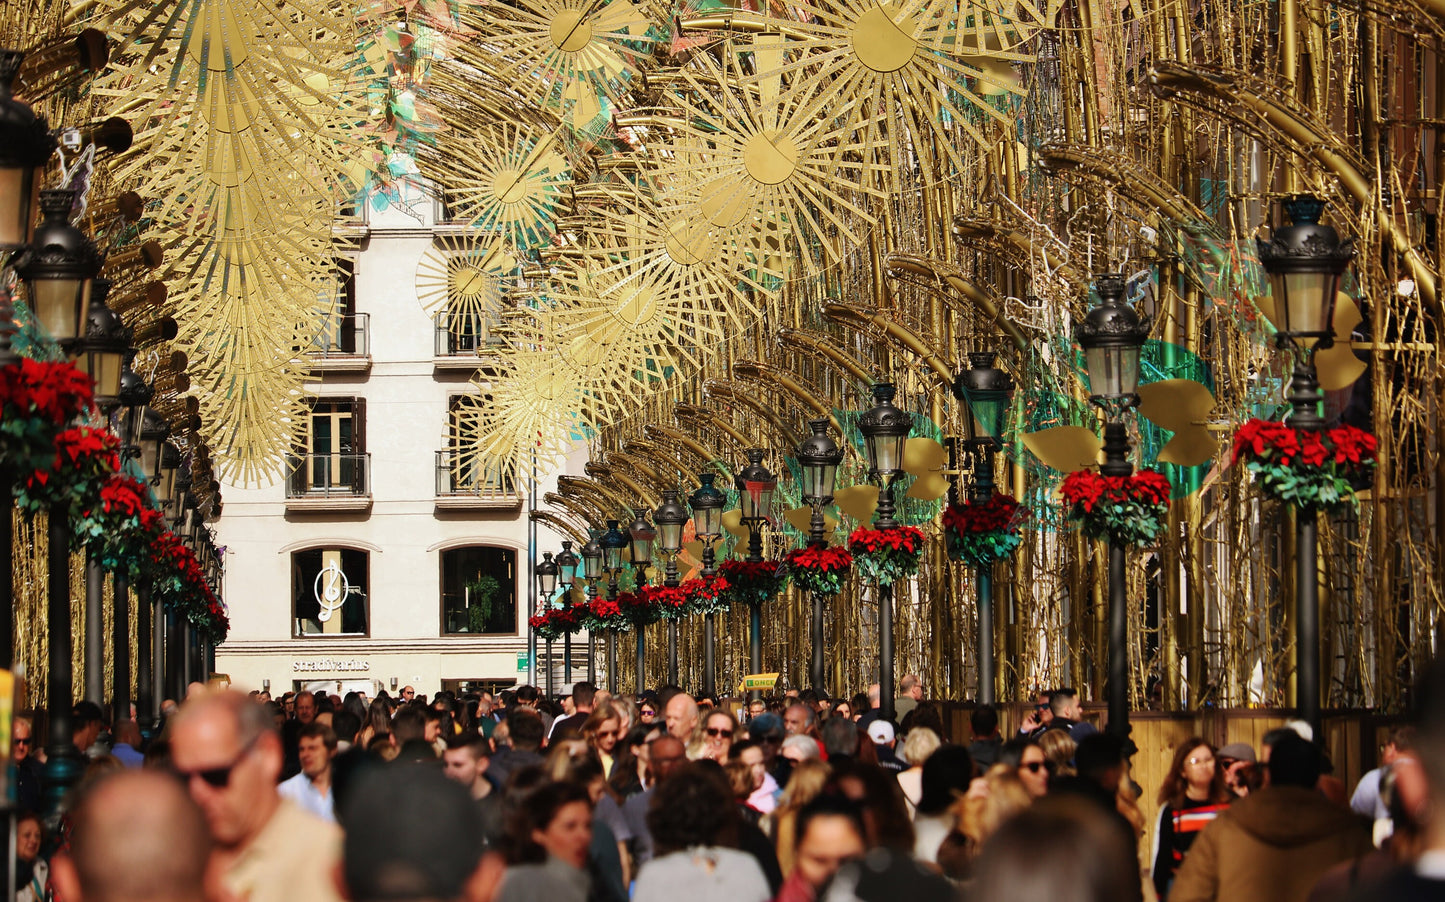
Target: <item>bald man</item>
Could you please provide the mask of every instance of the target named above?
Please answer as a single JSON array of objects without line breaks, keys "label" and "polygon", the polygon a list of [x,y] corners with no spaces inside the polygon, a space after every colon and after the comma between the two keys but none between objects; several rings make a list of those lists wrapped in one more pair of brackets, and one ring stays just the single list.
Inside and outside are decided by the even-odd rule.
[{"label": "bald man", "polygon": [[281,741],[266,710],[238,692],[226,691],[205,695],[186,703],[171,722],[171,751],[175,772],[181,777],[192,799],[201,807],[215,844],[210,864],[225,892],[248,902],[337,902],[339,898],[333,875],[340,857],[340,828],[310,814],[280,796],[277,787],[283,756]]},{"label": "bald man", "polygon": [[664,711],[667,732],[688,747],[689,757],[693,756],[694,749],[702,746],[698,741],[699,709],[695,700],[685,693],[679,693],[669,700]]},{"label": "bald man", "polygon": [[204,876],[211,845],[204,816],[179,783],[157,771],[127,771],[103,780],[85,795],[73,813],[70,853],[55,858],[51,874],[60,897],[70,902],[203,902]]}]

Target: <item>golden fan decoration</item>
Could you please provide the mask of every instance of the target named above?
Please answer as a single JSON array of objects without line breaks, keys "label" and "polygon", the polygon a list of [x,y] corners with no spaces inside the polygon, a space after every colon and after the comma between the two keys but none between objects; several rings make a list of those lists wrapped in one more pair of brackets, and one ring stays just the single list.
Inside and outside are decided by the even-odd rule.
[{"label": "golden fan decoration", "polygon": [[[847,114],[867,145],[889,142],[889,159],[900,164],[911,150],[924,155],[941,148],[943,162],[964,170],[958,146],[963,135],[984,146],[994,141],[978,123],[990,119],[998,126],[1010,125],[1014,117],[989,101],[989,95],[1024,94],[1010,63],[1034,58],[1020,47],[1039,27],[1047,27],[1047,12],[1024,2],[1007,4],[1009,16],[985,3],[960,5],[952,0],[906,0],[887,4],[869,0],[818,0],[788,28],[792,41],[765,34],[757,36],[759,65],[746,82],[762,86],[774,82],[786,85],[784,90],[799,91],[831,111]],[[890,190],[896,192],[895,165],[883,169]],[[816,73],[826,73],[826,87],[818,91]]]},{"label": "golden fan decoration", "polygon": [[741,85],[748,74],[736,53],[728,53],[721,67],[705,54],[678,75],[676,92],[668,96],[677,108],[669,157],[658,162],[655,178],[669,203],[684,198],[694,203],[707,221],[759,249],[771,236],[782,260],[786,247],[793,246],[805,266],[816,270],[840,260],[846,248],[861,244],[876,220],[871,207],[885,197],[874,178],[888,165],[877,156],[883,145],[879,134],[859,133],[846,124],[857,100],[823,94],[819,79],[806,78],[785,94]]},{"label": "golden fan decoration", "polygon": [[433,315],[445,315],[449,330],[455,334],[476,334],[499,317],[503,308],[504,282],[517,268],[518,260],[507,242],[501,239],[485,240],[488,236],[470,231],[460,236],[448,235],[435,237],[433,245],[422,256],[417,266],[416,285],[418,298],[424,310]]},{"label": "golden fan decoration", "polygon": [[633,376],[634,367],[647,367],[651,360],[646,347],[634,336],[620,331],[608,342],[596,341],[586,329],[568,326],[549,311],[527,309],[509,319],[509,330],[513,344],[548,351],[555,357],[549,368],[559,378],[568,380],[580,389],[576,412],[579,421],[595,425],[609,422],[624,412],[633,408],[646,396],[649,385]]},{"label": "golden fan decoration", "polygon": [[520,248],[544,245],[549,240],[552,214],[560,194],[571,182],[571,167],[559,147],[557,131],[500,120],[495,120],[472,128],[456,127],[439,140],[437,146],[422,157],[427,173],[442,183],[453,219],[477,231],[510,240]]},{"label": "golden fan decoration", "polygon": [[487,401],[475,416],[461,418],[466,428],[457,445],[457,460],[464,465],[510,469],[518,474],[529,473],[534,463],[540,472],[548,472],[560,462],[584,430],[577,413],[585,404],[582,390],[558,364],[556,356],[545,351],[516,348],[511,355],[514,367],[491,382],[475,382],[478,393],[487,397]]},{"label": "golden fan decoration", "polygon": [[657,40],[649,31],[655,22],[666,22],[648,3],[623,0],[522,0],[517,3],[481,5],[463,12],[462,24],[480,33],[478,39],[457,47],[457,58],[463,63],[492,71],[529,105],[569,111],[576,122],[585,123],[600,112],[599,96],[615,100]]}]

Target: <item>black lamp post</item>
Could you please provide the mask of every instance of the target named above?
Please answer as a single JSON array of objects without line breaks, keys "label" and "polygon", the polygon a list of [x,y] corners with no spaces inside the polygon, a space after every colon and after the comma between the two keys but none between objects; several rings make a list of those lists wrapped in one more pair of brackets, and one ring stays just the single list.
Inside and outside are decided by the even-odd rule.
[{"label": "black lamp post", "polygon": [[[663,585],[676,588],[680,582],[676,559],[682,548],[682,534],[689,515],[686,507],[679,503],[677,490],[664,490],[663,502],[652,515],[660,536],[660,546],[666,561]],[[678,625],[676,619],[669,618],[667,622],[668,656],[668,683],[675,686],[678,682]]]},{"label": "black lamp post", "polygon": [[[559,569],[559,585],[562,590],[564,607],[570,607],[572,602],[572,591],[577,581],[579,568],[581,564],[579,557],[572,551],[572,541],[563,539],[561,552],[557,554],[555,560]],[[564,634],[564,683],[568,684],[572,683],[572,664],[571,631]]]},{"label": "black lamp post", "polygon": [[[535,565],[534,570],[541,601],[539,609],[543,614],[550,610],[549,602],[556,589],[559,576],[559,567],[553,560],[553,552],[543,552],[543,560]],[[546,665],[545,688],[549,699],[554,695],[553,640],[549,638],[545,641]]]},{"label": "black lamp post", "polygon": [[[1269,241],[1257,241],[1260,261],[1268,274],[1281,347],[1292,343],[1298,355],[1287,397],[1292,408],[1287,421],[1294,428],[1318,431],[1326,425],[1320,409],[1322,399],[1313,362],[1314,351],[1333,344],[1333,315],[1340,278],[1354,256],[1353,238],[1342,241],[1334,228],[1318,223],[1325,204],[1314,196],[1302,195],[1287,200],[1283,206],[1292,224],[1274,229]],[[1296,507],[1296,702],[1300,718],[1311,724],[1315,736],[1321,736],[1321,680],[1318,583],[1317,510]]]},{"label": "black lamp post", "polygon": [[93,283],[92,294],[88,311],[85,337],[81,343],[75,366],[92,378],[96,403],[104,413],[108,414],[118,406],[126,360],[130,352],[130,334],[120,317],[104,303],[111,286],[110,280],[96,278]]},{"label": "black lamp post", "polygon": [[[119,403],[123,411],[118,418],[123,447],[122,458],[139,457],[141,453],[139,445],[144,406],[153,398],[153,391],[130,367],[128,358],[122,369]],[[150,704],[150,612],[147,593],[137,586],[136,625],[137,694],[137,722],[145,724],[148,733],[150,724],[146,719]],[[117,655],[113,673],[112,703],[114,707],[113,722],[119,723],[129,719],[129,655]],[[127,573],[122,569],[114,574],[114,587],[117,606],[115,619],[116,647],[121,648],[129,639],[129,586]],[[123,630],[126,634],[123,640],[118,637]]]},{"label": "black lamp post", "polygon": [[[1100,301],[1076,327],[1076,339],[1084,350],[1092,403],[1100,407],[1106,415],[1103,450],[1106,458],[1099,471],[1104,475],[1126,477],[1133,474],[1128,435],[1122,417],[1140,399],[1137,393],[1140,352],[1149,332],[1149,322],[1124,301],[1125,281],[1121,274],[1103,274],[1095,282]],[[1108,543],[1109,562],[1108,691],[1108,730],[1124,738],[1129,734],[1126,547],[1112,541]]]},{"label": "black lamp post", "polygon": [[[594,536],[583,547],[580,552],[582,558],[584,578],[586,582],[586,593],[589,603],[598,595],[597,584],[603,573],[603,550]],[[596,679],[596,635],[589,629],[588,642],[587,681],[595,685]]]},{"label": "black lamp post", "polygon": [[[843,449],[828,435],[829,419],[819,418],[808,422],[812,434],[800,443],[794,454],[802,471],[801,497],[811,508],[809,545],[822,548],[828,544],[825,537],[826,523],[825,509],[833,502],[837,468],[844,456]],[[812,600],[812,653],[810,676],[812,687],[821,692],[825,687],[824,596],[814,593]]]},{"label": "black lamp post", "polygon": [[[651,545],[656,536],[656,531],[643,512],[638,514],[628,528],[628,532],[631,549],[632,563],[636,576],[636,583],[639,590],[646,585],[646,572],[651,563]],[[645,626],[639,622],[635,627],[636,639],[636,692],[641,693],[645,687]]]},{"label": "black lamp post", "polygon": [[[994,364],[995,355],[989,351],[969,354],[971,367],[959,373],[954,384],[954,393],[966,405],[967,442],[972,458],[974,474],[970,500],[975,503],[987,502],[994,495],[993,455],[1002,448],[1002,436],[1014,388],[1012,379]],[[996,700],[996,658],[994,650],[992,567],[979,567],[976,571],[978,621],[976,651],[978,675],[977,703],[992,705]]]},{"label": "black lamp post", "polygon": [[[741,521],[748,529],[749,539],[747,560],[750,564],[764,561],[762,533],[764,526],[771,514],[773,498],[776,487],[776,477],[762,463],[765,450],[750,448],[747,452],[749,463],[736,474],[734,482],[739,494]],[[755,600],[750,602],[750,660],[751,674],[762,673],[761,603]],[[755,690],[750,693],[750,698],[761,698],[761,691]]]},{"label": "black lamp post", "polygon": [[[0,268],[9,265],[6,261],[12,253],[26,246],[30,240],[36,194],[37,176],[57,146],[44,116],[37,116],[31,106],[12,97],[12,86],[24,58],[21,51],[0,48]],[[13,563],[8,552],[0,555],[0,667],[11,668],[13,660]],[[0,366],[15,364],[18,359],[11,346],[11,336],[15,330],[9,291],[0,287]],[[12,518],[10,514],[13,476],[6,467],[0,465],[0,499],[4,499],[3,514],[0,518],[0,548],[13,548]]]},{"label": "black lamp post", "polygon": [[[912,415],[892,404],[897,389],[891,382],[878,382],[872,387],[874,405],[860,417],[858,428],[864,437],[871,477],[879,481],[880,491],[874,524],[879,530],[897,527],[892,485],[902,473],[903,449],[912,427]],[[883,720],[892,720],[895,715],[893,632],[893,591],[891,584],[879,587],[880,685],[880,709]]]},{"label": "black lamp post", "polygon": [[[628,538],[619,530],[619,520],[609,520],[607,530],[597,541],[603,553],[603,566],[608,575],[607,599],[616,601],[619,591],[618,579],[622,570],[622,550],[628,546]],[[609,692],[615,695],[618,690],[617,637],[615,629],[608,629],[607,634],[608,670]]]},{"label": "black lamp post", "polygon": [[[84,331],[92,284],[101,262],[93,242],[69,221],[74,192],[66,189],[41,192],[42,223],[36,228],[31,242],[20,254],[14,267],[26,286],[34,316],[52,338],[74,352]],[[57,808],[67,789],[78,780],[83,769],[71,732],[71,658],[73,637],[69,625],[69,571],[70,529],[66,511],[54,511],[49,519],[48,606],[49,671],[47,685],[49,704],[48,762],[46,767],[47,807]]]},{"label": "black lamp post", "polygon": [[[717,474],[710,472],[699,473],[700,487],[687,498],[693,517],[695,534],[703,546],[702,574],[705,578],[716,575],[714,544],[721,535],[722,527],[721,518],[726,502],[726,496],[713,485]],[[704,618],[704,677],[703,694],[710,696],[715,695],[715,613],[707,612]]]}]

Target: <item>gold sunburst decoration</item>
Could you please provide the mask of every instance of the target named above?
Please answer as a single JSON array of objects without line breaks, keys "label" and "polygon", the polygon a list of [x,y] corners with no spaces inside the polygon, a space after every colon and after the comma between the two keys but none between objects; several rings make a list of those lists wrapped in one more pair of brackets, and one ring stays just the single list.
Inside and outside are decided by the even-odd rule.
[{"label": "gold sunburst decoration", "polygon": [[630,187],[615,194],[612,202],[589,209],[586,231],[581,237],[580,251],[592,271],[610,273],[633,269],[647,272],[662,291],[691,300],[696,306],[715,310],[729,317],[755,316],[778,291],[786,268],[774,257],[756,253],[756,247],[745,243],[734,230],[722,229],[709,221],[697,204],[674,194],[658,197],[650,186]]},{"label": "gold sunburst decoration", "polygon": [[458,60],[495,71],[530,105],[566,111],[578,124],[592,119],[600,112],[602,96],[615,101],[658,40],[650,29],[666,20],[645,0],[520,0],[514,3],[481,5],[463,14],[463,23],[479,32],[481,37],[457,49]]},{"label": "gold sunburst decoration", "polygon": [[[914,152],[936,162],[927,171],[965,171],[959,145],[964,137],[984,146],[995,140],[988,134],[1013,123],[1015,115],[990,98],[1024,94],[1011,65],[1033,58],[1019,46],[1048,22],[1049,10],[1034,6],[1029,0],[986,0],[961,4],[954,0],[899,0],[885,4],[874,0],[817,0],[789,29],[790,39],[762,34],[756,39],[762,61],[747,82],[762,85],[779,80],[787,89],[817,93],[809,81],[825,80],[821,96],[830,107],[844,97],[855,101],[846,108],[869,144],[886,135],[890,159],[899,164]],[[889,191],[897,191],[894,165],[886,170]]]},{"label": "gold sunburst decoration", "polygon": [[669,95],[678,113],[671,119],[676,136],[669,146],[670,154],[658,163],[655,177],[667,203],[690,200],[708,222],[747,245],[765,240],[773,229],[779,242],[792,246],[805,267],[815,271],[840,260],[846,249],[861,244],[876,220],[871,207],[886,195],[873,185],[875,172],[886,168],[880,136],[859,131],[848,124],[856,99],[824,95],[818,78],[802,79],[799,89],[781,93],[775,85],[747,85],[741,52],[727,51],[722,65],[703,53],[673,81],[680,88]]},{"label": "gold sunburst decoration", "polygon": [[216,449],[217,469],[246,482],[276,477],[298,429],[306,368],[301,358],[332,306],[335,290],[331,224],[343,175],[357,177],[358,141],[352,130],[365,117],[347,66],[355,50],[349,22],[339,7],[323,2],[204,0],[189,3],[98,0],[91,11],[119,41],[119,51],[92,89],[132,122],[136,141],[109,168],[115,182],[154,200],[146,212],[152,236],[167,250],[166,282],[180,333],[178,345],[190,353],[193,390],[201,402],[206,439]]},{"label": "gold sunburst decoration", "polygon": [[549,241],[553,211],[562,191],[571,183],[571,168],[558,142],[558,130],[497,119],[472,127],[458,126],[442,137],[434,148],[423,150],[418,161],[425,172],[442,184],[454,219],[479,232],[508,240],[520,248],[539,246]]},{"label": "gold sunburst decoration", "polygon": [[471,416],[462,418],[464,430],[456,444],[458,461],[464,465],[511,470],[519,474],[530,473],[534,462],[540,472],[550,472],[587,431],[579,412],[586,403],[583,392],[554,354],[546,350],[516,346],[508,354],[514,365],[495,380],[477,380],[473,384],[478,394],[488,398]]},{"label": "gold sunburst decoration", "polygon": [[427,314],[448,313],[449,328],[455,333],[473,330],[477,322],[488,322],[497,318],[502,311],[505,282],[518,266],[518,261],[508,242],[499,239],[487,241],[482,233],[469,231],[461,235],[438,236],[419,260],[416,277],[417,296]]}]

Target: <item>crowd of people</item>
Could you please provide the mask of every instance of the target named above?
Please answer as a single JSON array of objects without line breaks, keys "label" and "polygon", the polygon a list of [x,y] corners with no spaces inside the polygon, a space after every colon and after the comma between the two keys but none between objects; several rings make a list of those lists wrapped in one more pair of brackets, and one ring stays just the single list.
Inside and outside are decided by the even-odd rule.
[{"label": "crowd of people", "polygon": [[237,692],[196,686],[147,741],[132,721],[108,730],[98,706],[77,705],[75,738],[90,764],[54,824],[37,817],[43,783],[28,718],[14,722],[15,792],[23,809],[15,835],[19,901],[235,902],[424,900],[588,902],[784,902],[957,899],[1080,902],[1151,899],[1281,902],[1445,899],[1445,667],[1437,667],[1421,692],[1420,717],[1391,734],[1378,769],[1365,775],[1352,794],[1323,771],[1320,751],[1302,724],[1265,734],[1261,747],[1238,743],[1218,748],[1199,736],[1178,744],[1157,800],[1140,799],[1129,740],[1089,725],[1071,689],[1041,693],[1019,729],[1005,736],[992,706],[973,708],[968,737],[952,737],[916,677],[904,678],[895,721],[881,717],[876,690],[837,700],[810,690],[748,701],[694,697],[673,686],[616,697],[582,681],[554,699],[527,685],[500,693],[358,694]]}]

